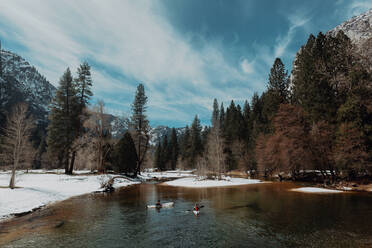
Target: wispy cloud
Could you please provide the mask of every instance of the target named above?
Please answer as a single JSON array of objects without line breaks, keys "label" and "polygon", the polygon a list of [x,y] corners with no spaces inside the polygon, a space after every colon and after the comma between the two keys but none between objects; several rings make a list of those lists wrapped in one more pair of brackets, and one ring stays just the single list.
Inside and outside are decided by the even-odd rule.
[{"label": "wispy cloud", "polygon": [[339,8],[335,9],[336,14],[340,15],[346,19],[348,19],[354,16],[356,16],[371,9],[372,9],[372,1],[368,0],[338,0],[336,4]]},{"label": "wispy cloud", "polygon": [[[23,55],[31,60],[48,79],[56,85],[60,76],[66,67],[76,68],[82,60],[96,61],[105,66],[105,70],[93,67],[94,85],[95,92],[101,97],[106,93],[118,95],[120,91],[134,93],[135,85],[139,82],[144,83],[150,96],[150,106],[166,109],[166,105],[171,104],[181,105],[185,102],[193,102],[203,106],[210,105],[211,99],[210,92],[215,97],[226,98],[226,88],[214,87],[214,84],[226,84],[231,81],[241,81],[246,79],[246,73],[226,62],[220,47],[212,42],[204,45],[202,49],[197,50],[160,15],[154,1],[125,1],[113,0],[109,2],[96,0],[67,1],[17,0],[15,1],[0,1],[0,23],[16,34],[14,38],[23,46],[27,48]],[[123,80],[110,74],[110,67],[131,80]],[[173,108],[168,111],[174,115],[180,115],[179,111],[188,111]],[[131,99],[124,99],[123,102],[129,106]],[[180,95],[187,96],[181,100]],[[244,92],[239,95],[243,96]]]},{"label": "wispy cloud", "polygon": [[[149,118],[154,123],[165,123],[169,121],[182,125],[192,120],[194,114],[200,114],[206,124],[209,120],[210,111],[214,97],[226,104],[232,99],[239,102],[250,98],[254,91],[264,91],[270,67],[276,57],[281,57],[289,65],[299,47],[293,45],[299,34],[306,36],[310,33],[314,13],[301,5],[293,7],[285,1],[279,1],[284,10],[267,10],[267,8],[255,11],[261,1],[237,2],[238,8],[228,10],[234,4],[227,1],[217,2],[220,9],[207,6],[198,15],[197,29],[184,31],[173,22],[166,13],[165,1],[142,0],[134,1],[111,0],[107,1],[96,0],[63,1],[55,0],[0,0],[0,36],[8,43],[17,44],[18,52],[33,64],[56,86],[65,68],[70,67],[74,72],[81,61],[87,60],[92,66],[95,97],[106,101],[108,109],[112,112],[129,112],[137,83],[144,83],[149,100]],[[370,0],[343,2],[341,8],[348,6],[351,12],[359,13],[359,9],[371,6]],[[219,13],[208,13],[209,21],[204,22],[203,11],[215,11]],[[266,25],[273,27],[270,32],[257,32]],[[191,21],[188,17],[184,20],[187,27]],[[211,35],[212,29],[221,33]],[[235,18],[238,10],[239,17]]]}]

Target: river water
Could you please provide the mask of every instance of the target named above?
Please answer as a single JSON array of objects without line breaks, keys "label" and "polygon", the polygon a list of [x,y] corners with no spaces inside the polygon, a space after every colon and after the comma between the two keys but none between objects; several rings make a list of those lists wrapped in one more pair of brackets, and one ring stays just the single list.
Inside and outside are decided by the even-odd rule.
[{"label": "river water", "polygon": [[[307,194],[288,191],[297,185],[289,183],[268,183],[264,184],[231,187],[199,189],[180,188],[154,184],[135,185],[107,195],[94,194],[73,198],[27,216],[21,217],[10,223],[0,225],[0,246],[5,247],[162,247],[372,247],[372,195],[367,193],[317,194]],[[147,204],[154,204],[158,198],[163,202],[174,201],[176,205],[172,208],[158,210],[145,208]],[[200,202],[203,207],[199,216],[194,216],[191,210],[195,202]]]}]

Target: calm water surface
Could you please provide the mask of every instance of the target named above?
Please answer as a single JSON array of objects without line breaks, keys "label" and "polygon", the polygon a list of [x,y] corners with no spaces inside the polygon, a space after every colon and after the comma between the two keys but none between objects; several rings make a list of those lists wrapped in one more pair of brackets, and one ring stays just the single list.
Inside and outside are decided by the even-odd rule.
[{"label": "calm water surface", "polygon": [[[291,192],[287,190],[297,186],[289,183],[264,184],[233,187],[202,189],[189,189],[150,184],[136,185],[108,195],[88,195],[71,199],[34,214],[23,217],[11,224],[0,226],[0,240],[3,239],[3,247],[372,247],[372,195],[357,193],[316,195]],[[157,210],[145,208],[147,204],[154,204],[158,198],[164,202],[175,201],[175,208]],[[205,206],[197,218],[190,210],[196,201]]]}]

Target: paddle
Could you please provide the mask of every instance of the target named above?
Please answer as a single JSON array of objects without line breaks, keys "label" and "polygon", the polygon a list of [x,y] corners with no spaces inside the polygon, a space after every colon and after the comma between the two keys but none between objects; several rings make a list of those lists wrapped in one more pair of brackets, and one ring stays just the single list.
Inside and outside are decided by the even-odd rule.
[{"label": "paddle", "polygon": [[[198,207],[200,208],[199,209],[203,208],[205,206],[203,205]],[[186,212],[193,211],[195,210],[193,209],[191,210],[186,210]]]}]

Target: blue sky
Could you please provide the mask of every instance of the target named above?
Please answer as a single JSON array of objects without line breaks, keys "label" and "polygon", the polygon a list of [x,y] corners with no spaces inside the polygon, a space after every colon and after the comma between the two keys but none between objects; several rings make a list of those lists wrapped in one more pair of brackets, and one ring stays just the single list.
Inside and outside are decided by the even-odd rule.
[{"label": "blue sky", "polygon": [[119,115],[129,115],[136,86],[140,82],[144,84],[149,99],[148,108],[148,115],[151,125],[185,126],[191,122],[195,114],[198,114],[204,124],[209,124],[211,109],[214,97],[227,106],[232,99],[238,103],[251,98],[254,92],[261,92],[265,89],[269,71],[275,57],[280,57],[289,70],[296,51],[306,42],[310,33],[325,32],[353,16],[372,8],[372,0],[302,0],[157,0],[105,0],[85,0],[69,1],[47,0],[0,0],[0,38],[5,48],[19,54],[29,61],[56,86],[60,77],[68,66],[74,71],[83,60],[91,63],[94,83],[94,95],[93,103],[98,99],[104,100],[107,111]]}]

